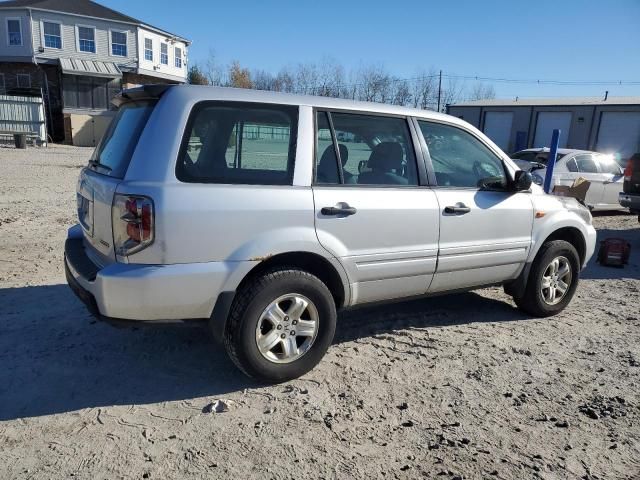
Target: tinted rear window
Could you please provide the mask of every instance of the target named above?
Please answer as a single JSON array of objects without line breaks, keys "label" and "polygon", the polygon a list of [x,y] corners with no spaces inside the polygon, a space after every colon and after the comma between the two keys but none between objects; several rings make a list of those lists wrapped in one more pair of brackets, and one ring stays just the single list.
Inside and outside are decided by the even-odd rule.
[{"label": "tinted rear window", "polygon": [[118,178],[123,178],[125,174],[140,136],[155,105],[155,102],[133,102],[122,105],[93,154],[90,161],[90,167],[100,173]]},{"label": "tinted rear window", "polygon": [[176,176],[180,181],[198,183],[283,185],[292,184],[295,156],[298,107],[241,103],[202,102],[195,107],[187,126],[176,168]]}]

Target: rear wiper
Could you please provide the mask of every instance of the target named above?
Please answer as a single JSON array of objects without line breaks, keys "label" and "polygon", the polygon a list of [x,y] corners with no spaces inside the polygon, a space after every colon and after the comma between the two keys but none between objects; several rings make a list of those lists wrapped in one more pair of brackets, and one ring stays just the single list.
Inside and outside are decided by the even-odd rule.
[{"label": "rear wiper", "polygon": [[89,165],[93,167],[99,167],[108,171],[112,171],[112,168],[108,166],[101,163],[100,162],[99,160],[89,160]]}]

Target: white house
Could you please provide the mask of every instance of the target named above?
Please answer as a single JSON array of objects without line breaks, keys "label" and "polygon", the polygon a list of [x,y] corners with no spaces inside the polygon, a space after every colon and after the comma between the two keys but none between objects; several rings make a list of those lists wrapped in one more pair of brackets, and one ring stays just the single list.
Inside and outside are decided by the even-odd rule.
[{"label": "white house", "polygon": [[89,0],[11,0],[0,2],[0,92],[43,95],[47,109],[49,134],[57,141],[64,140],[78,144],[93,144],[98,140],[111,118],[110,99],[124,87],[153,83],[185,83],[187,75],[189,40]]}]

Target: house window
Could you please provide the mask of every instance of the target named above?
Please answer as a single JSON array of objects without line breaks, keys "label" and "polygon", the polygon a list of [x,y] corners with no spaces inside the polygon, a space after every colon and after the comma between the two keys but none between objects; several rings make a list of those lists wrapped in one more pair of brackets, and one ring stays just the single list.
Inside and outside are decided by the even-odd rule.
[{"label": "house window", "polygon": [[51,22],[47,21],[43,21],[44,43],[46,48],[62,49],[61,24],[59,23]]},{"label": "house window", "polygon": [[121,90],[121,84],[120,79],[109,79],[94,77],[75,75],[63,75],[63,100],[65,108],[103,110],[107,110],[113,97]]},{"label": "house window", "polygon": [[116,56],[120,56],[127,57],[127,33],[122,31],[111,31],[111,51],[112,55]]},{"label": "house window", "polygon": [[168,65],[168,47],[167,43],[162,42],[164,43],[161,43],[160,60],[161,64],[166,65]]},{"label": "house window", "polygon": [[77,29],[78,41],[78,45],[79,51],[83,52],[92,53],[96,53],[95,34],[95,28],[93,27],[78,26]]},{"label": "house window", "polygon": [[7,25],[8,45],[13,46],[22,46],[23,42],[22,43],[21,21],[17,18],[8,18],[7,21]]},{"label": "house window", "polygon": [[30,88],[31,86],[31,79],[30,74],[17,74],[17,87],[20,88]]},{"label": "house window", "polygon": [[175,52],[175,67],[181,69],[183,66],[182,49],[178,47],[175,47],[174,54]]},{"label": "house window", "polygon": [[144,56],[145,60],[153,62],[153,43],[152,39],[146,38],[144,40]]}]

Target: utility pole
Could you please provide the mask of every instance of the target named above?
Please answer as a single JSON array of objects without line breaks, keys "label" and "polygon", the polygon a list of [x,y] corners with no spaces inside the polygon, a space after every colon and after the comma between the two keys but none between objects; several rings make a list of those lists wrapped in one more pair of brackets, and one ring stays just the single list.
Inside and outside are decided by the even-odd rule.
[{"label": "utility pole", "polygon": [[440,112],[441,99],[441,95],[442,77],[442,70],[440,70],[439,73],[439,79],[438,96],[437,111]]}]

